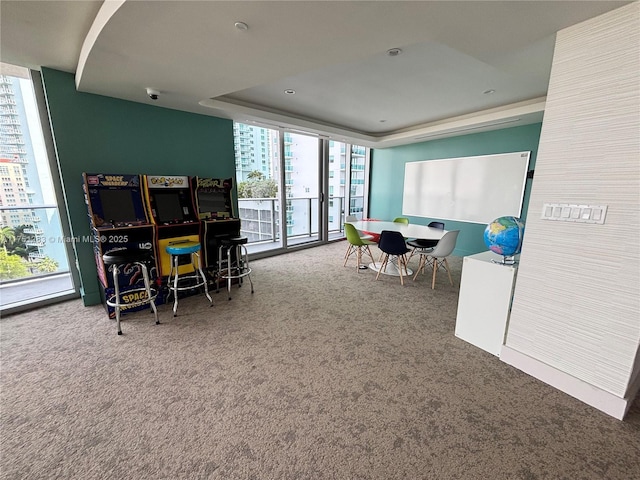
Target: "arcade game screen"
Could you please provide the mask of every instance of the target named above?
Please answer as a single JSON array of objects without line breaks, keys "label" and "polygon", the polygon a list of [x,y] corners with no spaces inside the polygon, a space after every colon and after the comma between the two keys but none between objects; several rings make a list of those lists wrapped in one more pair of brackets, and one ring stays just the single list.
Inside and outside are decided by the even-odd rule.
[{"label": "arcade game screen", "polygon": [[103,220],[110,223],[124,223],[137,221],[134,205],[132,197],[133,192],[129,189],[100,189],[98,193],[102,207]]},{"label": "arcade game screen", "polygon": [[226,212],[230,210],[230,206],[228,205],[225,192],[215,192],[211,191],[207,192],[198,192],[198,204],[200,213],[219,212]]},{"label": "arcade game screen", "polygon": [[155,191],[154,196],[157,219],[160,223],[166,223],[184,220],[184,216],[185,214],[181,202],[180,195],[174,191]]}]

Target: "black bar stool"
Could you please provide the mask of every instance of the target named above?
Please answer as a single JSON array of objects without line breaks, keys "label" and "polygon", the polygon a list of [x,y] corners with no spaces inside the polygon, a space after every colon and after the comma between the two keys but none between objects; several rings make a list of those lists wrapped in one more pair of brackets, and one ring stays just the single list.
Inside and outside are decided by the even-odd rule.
[{"label": "black bar stool", "polygon": [[[109,267],[112,272],[114,284],[114,295],[107,298],[106,302],[108,306],[114,307],[116,317],[117,329],[118,335],[122,335],[120,320],[120,312],[122,307],[129,308],[149,304],[153,311],[155,318],[155,323],[159,324],[157,309],[155,303],[155,299],[158,293],[156,289],[151,288],[147,266],[145,262],[152,262],[152,257],[151,250],[132,248],[124,248],[107,252],[102,256],[104,264]],[[134,265],[139,267],[143,276],[144,286],[128,290],[122,295],[144,292],[140,299],[123,304],[120,292],[119,279],[119,274],[122,267]]]},{"label": "black bar stool", "polygon": [[[251,286],[251,293],[254,294],[254,287],[250,276],[251,270],[249,266],[248,253],[245,245],[248,241],[247,237],[231,237],[221,239],[218,254],[218,268],[216,284],[216,291],[219,292],[219,284],[220,280],[227,280],[228,299],[231,300],[231,285],[233,279],[238,279],[238,286],[241,287],[245,276],[249,279]],[[223,256],[225,247],[227,256]],[[224,266],[226,262],[226,269]]]},{"label": "black bar stool", "polygon": [[[203,286],[205,294],[212,307],[212,299],[208,291],[207,279],[201,267],[200,254],[199,254],[201,247],[200,243],[191,241],[179,241],[166,246],[166,251],[171,257],[171,266],[168,279],[169,297],[172,292],[174,296],[173,317],[177,316],[178,296],[179,291],[189,290]],[[187,275],[179,276],[179,255],[189,255],[194,272]],[[183,282],[181,287],[178,282]]]}]

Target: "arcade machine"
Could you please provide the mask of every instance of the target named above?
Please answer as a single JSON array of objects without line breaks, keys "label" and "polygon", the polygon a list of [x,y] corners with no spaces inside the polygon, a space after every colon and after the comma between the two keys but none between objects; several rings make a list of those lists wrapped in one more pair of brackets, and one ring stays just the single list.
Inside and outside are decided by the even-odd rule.
[{"label": "arcade machine", "polygon": [[[158,256],[159,275],[164,279],[169,276],[171,268],[171,257],[166,251],[166,247],[170,244],[188,241],[200,242],[200,223],[194,206],[190,180],[188,176],[159,176],[145,175],[144,180],[144,190],[150,217],[156,228],[156,244]],[[179,259],[178,271],[180,275],[192,273],[194,270],[190,259],[188,255]]]},{"label": "arcade machine", "polygon": [[[101,288],[101,295],[110,318],[115,318],[114,307],[107,306],[106,301],[114,292],[113,277],[103,263],[103,254],[125,248],[134,248],[151,250],[151,260],[147,267],[152,284],[157,283],[158,271],[156,261],[158,257],[155,245],[155,228],[146,213],[140,175],[83,173],[83,188],[87,205],[94,248],[94,254]],[[138,265],[131,265],[121,269],[118,281],[123,303],[134,303],[140,300],[140,293],[133,292],[126,296],[127,291],[140,290],[143,285],[142,271]],[[146,304],[130,307],[128,311],[135,311],[150,307]],[[155,300],[156,305],[162,304],[162,298],[159,294]],[[126,307],[121,307],[121,311],[126,311]]]},{"label": "arcade machine", "polygon": [[212,279],[218,268],[218,249],[222,239],[240,236],[240,218],[234,218],[234,212],[232,194],[233,178],[224,179],[193,177],[191,180],[199,218],[202,225],[202,241],[204,265]]}]

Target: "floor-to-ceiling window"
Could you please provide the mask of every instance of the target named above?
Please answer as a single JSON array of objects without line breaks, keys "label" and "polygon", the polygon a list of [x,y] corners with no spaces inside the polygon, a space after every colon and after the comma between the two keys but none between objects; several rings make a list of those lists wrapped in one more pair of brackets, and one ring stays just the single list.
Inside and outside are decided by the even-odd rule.
[{"label": "floor-to-ceiling window", "polygon": [[321,150],[319,137],[284,131],[283,137],[284,191],[286,238],[287,246],[294,246],[307,243],[320,241],[324,236],[321,232],[321,205],[322,185],[320,179]]},{"label": "floor-to-ceiling window", "polygon": [[0,308],[4,313],[61,297],[76,295],[73,276],[69,267],[69,243],[73,241],[60,214],[57,199],[61,197],[59,186],[50,162],[52,147],[49,131],[42,128],[41,119],[47,119],[46,114],[39,108],[44,106],[42,90],[38,73],[19,67],[1,64],[0,74]]},{"label": "floor-to-ceiling window", "polygon": [[365,216],[367,208],[368,177],[369,153],[366,147],[329,140],[328,144],[329,150],[329,227],[330,232],[338,230],[342,231],[345,218],[350,215],[362,220]]},{"label": "floor-to-ceiling window", "polygon": [[234,140],[239,217],[241,218],[241,234],[247,237],[252,252],[279,249],[283,247],[283,237],[281,231],[281,198],[280,131],[259,126],[234,123]]},{"label": "floor-to-ceiling window", "polygon": [[368,168],[368,148],[321,138],[315,135],[240,123],[234,123],[236,172],[239,212],[242,223],[242,234],[248,237],[249,243],[248,248],[251,253],[290,248],[343,238],[343,226],[345,215],[353,214],[362,218],[366,211],[366,195]]}]

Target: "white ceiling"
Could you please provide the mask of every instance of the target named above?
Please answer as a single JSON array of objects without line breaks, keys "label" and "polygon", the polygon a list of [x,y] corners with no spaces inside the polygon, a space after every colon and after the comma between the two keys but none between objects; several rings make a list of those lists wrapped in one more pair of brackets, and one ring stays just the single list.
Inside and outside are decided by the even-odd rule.
[{"label": "white ceiling", "polygon": [[[556,31],[631,2],[623,1],[256,1],[0,1],[0,61],[38,69],[43,66],[75,73],[78,90],[152,105],[244,121],[295,128],[378,148],[471,132],[532,123],[542,119]],[[158,100],[151,100],[145,92],[148,86],[161,92]],[[391,58],[386,51],[400,47],[402,54]],[[248,31],[237,30],[233,23],[246,22]],[[294,96],[283,93],[287,89],[296,90]]]}]

